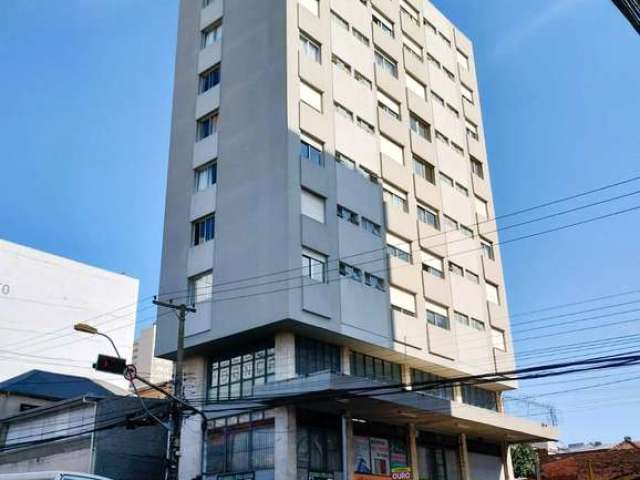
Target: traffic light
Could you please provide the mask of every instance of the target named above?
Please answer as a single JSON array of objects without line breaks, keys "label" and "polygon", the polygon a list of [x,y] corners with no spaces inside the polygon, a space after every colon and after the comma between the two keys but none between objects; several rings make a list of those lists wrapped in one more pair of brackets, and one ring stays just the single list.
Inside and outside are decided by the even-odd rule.
[{"label": "traffic light", "polygon": [[126,360],[121,358],[114,357],[100,354],[97,359],[96,363],[93,364],[93,368],[98,371],[122,375],[126,368]]}]

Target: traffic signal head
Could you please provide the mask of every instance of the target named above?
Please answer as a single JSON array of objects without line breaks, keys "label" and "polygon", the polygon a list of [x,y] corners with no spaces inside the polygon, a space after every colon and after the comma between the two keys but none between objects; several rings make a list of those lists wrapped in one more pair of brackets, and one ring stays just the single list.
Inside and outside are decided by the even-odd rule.
[{"label": "traffic signal head", "polygon": [[93,364],[93,368],[98,371],[122,375],[126,368],[126,360],[121,358],[114,357],[100,354],[97,359],[96,363]]}]

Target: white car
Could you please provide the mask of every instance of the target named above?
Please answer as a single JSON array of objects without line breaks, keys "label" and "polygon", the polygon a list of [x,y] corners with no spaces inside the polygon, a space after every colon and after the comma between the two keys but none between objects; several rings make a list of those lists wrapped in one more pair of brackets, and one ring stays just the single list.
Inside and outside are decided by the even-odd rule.
[{"label": "white car", "polygon": [[22,473],[8,474],[0,474],[0,480],[113,480],[108,478],[85,473],[66,472],[56,471],[45,471],[41,472]]}]

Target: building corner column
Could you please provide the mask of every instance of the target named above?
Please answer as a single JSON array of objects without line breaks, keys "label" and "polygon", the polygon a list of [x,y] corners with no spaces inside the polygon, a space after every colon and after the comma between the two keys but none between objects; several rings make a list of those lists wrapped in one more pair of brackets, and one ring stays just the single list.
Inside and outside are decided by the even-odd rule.
[{"label": "building corner column", "polygon": [[[203,473],[205,452],[206,447],[203,441],[202,422],[200,415],[191,415],[183,419],[181,437],[179,469],[178,480],[192,480]],[[183,370],[183,390],[185,399],[204,399],[206,394],[207,376],[207,361],[205,357],[195,357],[185,360]]]},{"label": "building corner column", "polygon": [[275,377],[276,381],[284,380],[296,377],[295,352],[295,335],[291,332],[284,331],[276,333],[274,342],[275,352]]},{"label": "building corner column", "polygon": [[353,456],[352,452],[353,438],[353,424],[350,412],[344,412],[341,417],[341,440],[342,452],[341,456],[342,470],[342,480],[351,480],[352,476],[352,460]]},{"label": "building corner column", "polygon": [[460,433],[458,436],[458,456],[460,475],[461,480],[471,480],[469,460],[468,452],[467,447],[467,443],[466,434]]},{"label": "building corner column", "polygon": [[505,480],[514,480],[515,478],[512,461],[511,450],[510,446],[505,442],[501,445],[503,464]]},{"label": "building corner column", "polygon": [[279,407],[274,410],[274,480],[293,480],[297,478],[297,438],[296,415],[295,407],[290,406],[288,407]]},{"label": "building corner column", "polygon": [[411,478],[416,480],[420,478],[419,465],[418,461],[417,438],[417,431],[414,423],[410,423],[408,426],[408,434],[409,456],[409,465],[411,469]]}]

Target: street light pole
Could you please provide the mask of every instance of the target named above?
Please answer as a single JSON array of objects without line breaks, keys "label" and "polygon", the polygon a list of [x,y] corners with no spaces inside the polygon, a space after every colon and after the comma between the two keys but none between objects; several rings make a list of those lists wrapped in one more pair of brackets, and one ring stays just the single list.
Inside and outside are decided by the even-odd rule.
[{"label": "street light pole", "polygon": [[154,298],[153,303],[158,306],[175,310],[178,312],[178,325],[176,355],[174,389],[174,396],[179,400],[173,402],[172,411],[172,430],[170,438],[169,451],[169,469],[167,475],[167,480],[178,480],[179,464],[181,444],[182,411],[183,381],[184,339],[185,321],[187,312],[196,313],[196,308],[183,304],[176,305],[170,302],[163,302]]}]

